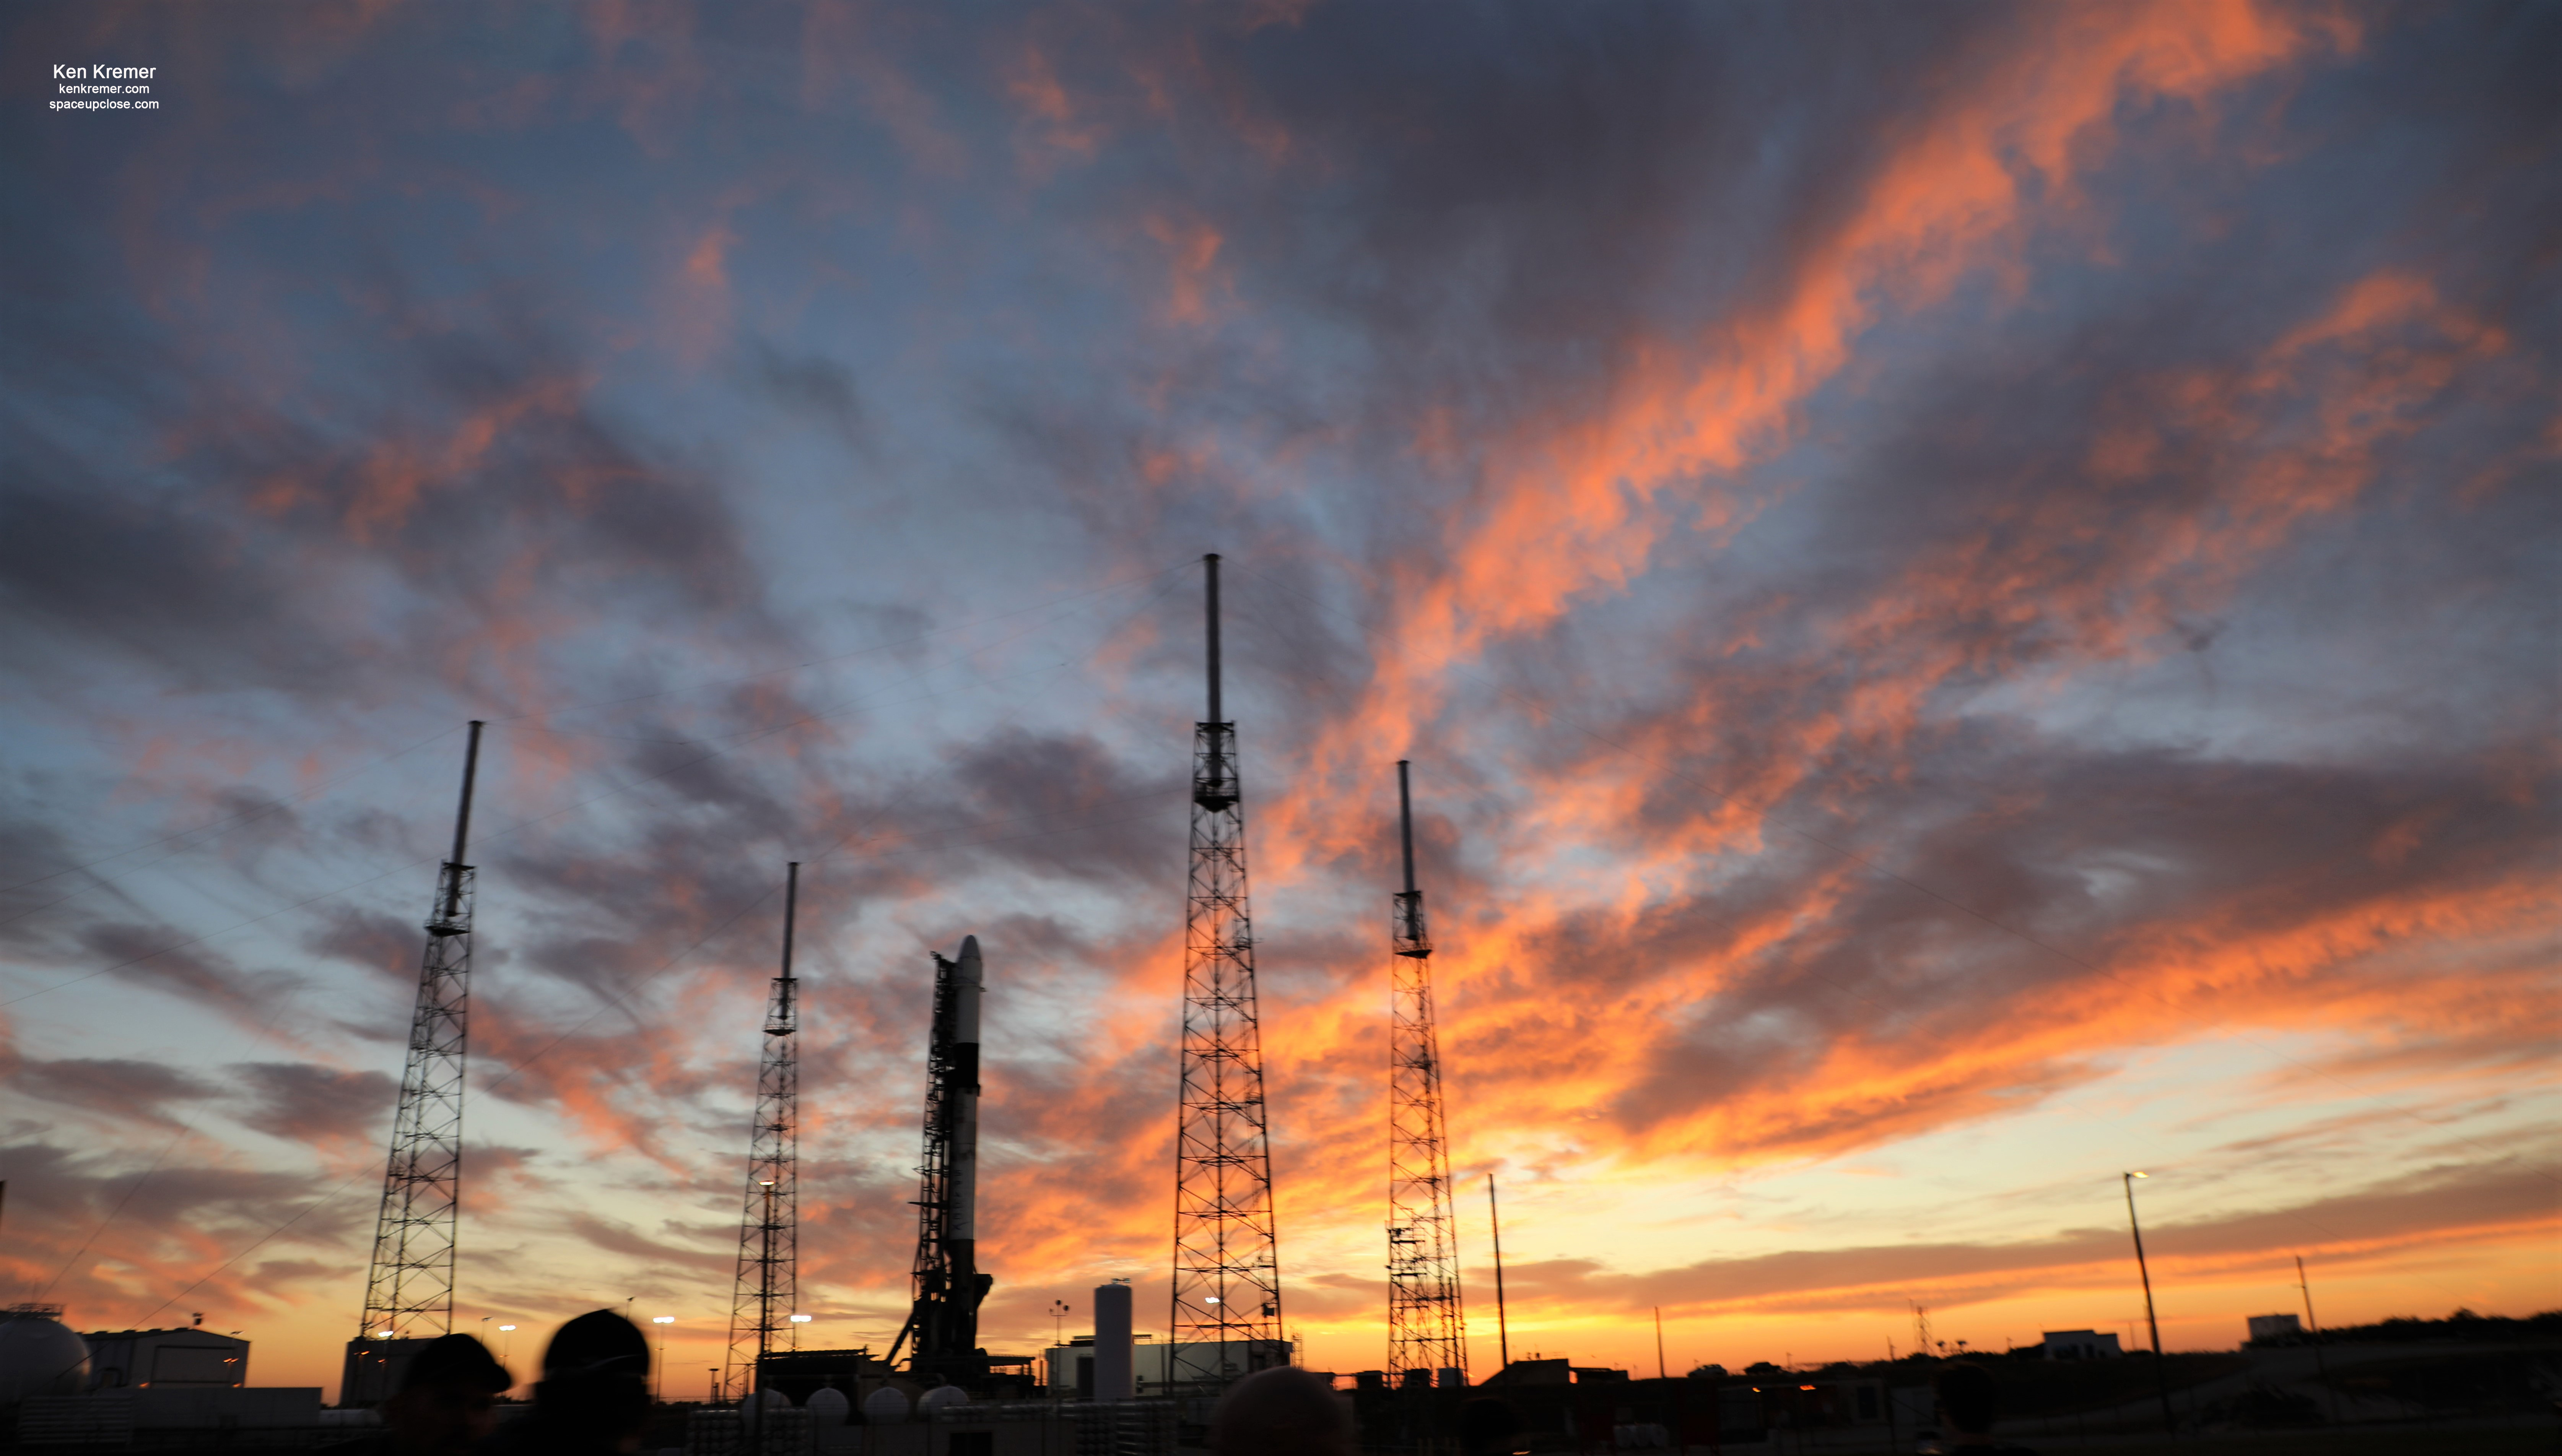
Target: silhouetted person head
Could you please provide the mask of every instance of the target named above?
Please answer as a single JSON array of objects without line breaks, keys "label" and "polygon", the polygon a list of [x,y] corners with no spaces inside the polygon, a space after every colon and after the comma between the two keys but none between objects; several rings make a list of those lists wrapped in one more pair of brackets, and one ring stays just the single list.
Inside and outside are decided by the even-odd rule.
[{"label": "silhouetted person head", "polygon": [[460,1456],[488,1438],[495,1425],[494,1398],[514,1384],[512,1377],[473,1336],[450,1334],[431,1341],[413,1357],[403,1374],[400,1389],[380,1406],[387,1450],[417,1456]]},{"label": "silhouetted person head", "polygon": [[1957,1444],[1989,1445],[1996,1407],[1995,1383],[1989,1370],[1971,1363],[1955,1363],[1942,1367],[1934,1381],[1937,1400]]},{"label": "silhouetted person head", "polygon": [[553,1337],[543,1357],[543,1378],[536,1387],[533,1413],[500,1432],[497,1449],[525,1452],[598,1453],[635,1451],[649,1417],[648,1374],[651,1360],[646,1339],[631,1322],[612,1310],[600,1309],[570,1320]]},{"label": "silhouetted person head", "polygon": [[1517,1411],[1506,1401],[1498,1397],[1480,1396],[1468,1400],[1460,1410],[1459,1437],[1462,1456],[1521,1456],[1529,1447],[1523,1423]]},{"label": "silhouetted person head", "polygon": [[1351,1456],[1355,1448],[1353,1429],[1343,1404],[1326,1380],[1297,1367],[1283,1366],[1257,1371],[1236,1382],[1219,1400],[1212,1413],[1209,1429],[1209,1447],[1220,1456]]}]

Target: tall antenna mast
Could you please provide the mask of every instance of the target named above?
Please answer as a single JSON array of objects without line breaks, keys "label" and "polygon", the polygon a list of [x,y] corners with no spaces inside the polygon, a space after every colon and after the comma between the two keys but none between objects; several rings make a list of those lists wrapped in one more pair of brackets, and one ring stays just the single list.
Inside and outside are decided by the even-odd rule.
[{"label": "tall antenna mast", "polygon": [[[780,974],[774,979],[764,1025],[756,1110],[753,1122],[724,1384],[742,1395],[763,1389],[764,1359],[782,1345],[795,1342],[796,1327],[788,1320],[797,1302],[797,1049],[798,1011],[793,960],[799,862],[789,864]],[[749,1450],[761,1452],[766,1401],[759,1400],[758,1429],[745,1432]]]},{"label": "tall antenna mast", "polygon": [[1196,724],[1183,1009],[1170,1341],[1175,1345],[1169,1378],[1181,1389],[1215,1389],[1252,1370],[1289,1363],[1289,1348],[1282,1342],[1281,1297],[1239,781],[1232,724],[1222,719],[1217,555],[1206,555],[1207,720]]},{"label": "tall antenna mast", "polygon": [[[458,1210],[474,870],[464,859],[483,722],[471,720],[452,853],[442,866],[431,914],[403,1080],[391,1143],[359,1340],[405,1339],[442,1335],[451,1332]],[[357,1395],[342,1391],[342,1399],[382,1398],[393,1392],[385,1389]],[[367,1370],[388,1368],[375,1362]]]},{"label": "tall antenna mast", "polygon": [[1387,1374],[1392,1388],[1400,1388],[1419,1370],[1425,1383],[1465,1384],[1466,1345],[1442,1091],[1429,971],[1432,949],[1414,867],[1408,762],[1397,761],[1404,889],[1392,897],[1392,992],[1389,1099],[1388,1271],[1389,1294]]}]

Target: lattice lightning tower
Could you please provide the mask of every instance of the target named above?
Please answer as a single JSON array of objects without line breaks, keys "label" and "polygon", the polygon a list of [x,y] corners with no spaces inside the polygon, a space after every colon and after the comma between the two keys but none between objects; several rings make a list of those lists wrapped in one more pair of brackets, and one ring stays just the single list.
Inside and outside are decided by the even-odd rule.
[{"label": "lattice lightning tower", "polygon": [[1177,1178],[1170,1332],[1175,1348],[1171,1380],[1196,1389],[1223,1385],[1257,1367],[1287,1363],[1287,1347],[1281,1344],[1281,1297],[1242,819],[1233,725],[1221,719],[1217,555],[1205,556],[1208,718],[1196,725],[1180,1076]]},{"label": "lattice lightning tower", "polygon": [[1432,950],[1415,876],[1407,761],[1397,762],[1404,890],[1392,897],[1392,978],[1389,1115],[1388,1259],[1389,1295],[1387,1375],[1392,1389],[1403,1386],[1406,1370],[1457,1371],[1464,1384],[1466,1345],[1446,1131],[1429,971]]},{"label": "lattice lightning tower", "polygon": [[[766,1016],[730,1325],[725,1387],[741,1395],[762,1388],[763,1357],[793,1342],[797,1328],[789,1320],[797,1302],[797,1052],[798,1008],[793,957],[799,864],[789,865],[780,975],[774,978]],[[749,1432],[750,1449],[762,1450],[761,1432]]]},{"label": "lattice lightning tower", "polygon": [[452,855],[443,865],[426,932],[428,936],[379,1214],[360,1339],[402,1339],[451,1333],[458,1210],[474,870],[464,859],[482,722],[471,721]]}]

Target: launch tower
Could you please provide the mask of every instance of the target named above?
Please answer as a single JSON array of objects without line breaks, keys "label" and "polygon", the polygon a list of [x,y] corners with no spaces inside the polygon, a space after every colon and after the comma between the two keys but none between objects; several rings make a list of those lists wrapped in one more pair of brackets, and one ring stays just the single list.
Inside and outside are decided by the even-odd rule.
[{"label": "launch tower", "polygon": [[[797,1343],[797,1328],[790,1321],[797,1299],[798,1003],[793,961],[799,863],[788,867],[780,974],[773,981],[765,1021],[729,1335],[725,1387],[741,1396],[762,1388],[765,1357]],[[749,1451],[765,1450],[762,1430],[745,1432]]]},{"label": "launch tower", "polygon": [[[358,1340],[350,1345],[348,1367],[358,1388],[381,1381],[370,1377],[388,1372],[382,1361],[362,1358],[366,1343],[434,1338],[451,1331],[458,1212],[474,870],[464,859],[483,722],[471,721],[451,857],[443,863],[426,933],[427,939]],[[391,1390],[357,1388],[343,1397],[351,1403],[384,1398]]]},{"label": "launch tower", "polygon": [[1289,1360],[1282,1337],[1280,1284],[1239,783],[1233,725],[1222,718],[1217,555],[1206,556],[1207,720],[1196,724],[1182,1032],[1170,1339],[1174,1345],[1169,1379],[1180,1389],[1217,1389],[1251,1370]]},{"label": "launch tower", "polygon": [[1387,1374],[1392,1386],[1403,1386],[1414,1370],[1452,1385],[1465,1383],[1466,1347],[1442,1090],[1429,973],[1432,949],[1415,875],[1407,761],[1397,762],[1404,890],[1392,897],[1392,993],[1390,1061],[1388,1225],[1389,1341]]},{"label": "launch tower", "polygon": [[973,935],[964,939],[957,961],[934,955],[936,978],[919,1198],[919,1237],[913,1269],[913,1311],[890,1349],[888,1360],[895,1364],[903,1348],[910,1352],[910,1369],[919,1374],[939,1374],[953,1383],[974,1386],[986,1381],[989,1364],[977,1343],[978,1312],[994,1280],[977,1268],[975,1219],[981,1001],[986,983],[979,944]]}]

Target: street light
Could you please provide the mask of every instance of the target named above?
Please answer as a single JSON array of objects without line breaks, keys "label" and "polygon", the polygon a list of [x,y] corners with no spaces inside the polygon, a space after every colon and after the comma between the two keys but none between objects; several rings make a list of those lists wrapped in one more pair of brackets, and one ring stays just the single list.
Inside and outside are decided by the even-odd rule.
[{"label": "street light", "polygon": [[1053,1315],[1054,1323],[1054,1346],[1063,1345],[1063,1317],[1070,1312],[1070,1307],[1066,1302],[1054,1299],[1051,1303],[1050,1311]]},{"label": "street light", "polygon": [[[504,1324],[497,1327],[501,1333],[509,1338],[503,1343],[501,1362],[503,1365],[510,1363],[512,1348],[512,1334],[518,1326],[512,1324]],[[512,1374],[512,1368],[510,1364],[510,1373]]]},{"label": "street light", "polygon": [[2175,1433],[2176,1424],[2169,1397],[2158,1327],[2131,1186],[2133,1180],[2149,1178],[2145,1172],[2134,1171],[2121,1176],[2144,1295],[2159,1396],[2165,1420],[2165,1431]]},{"label": "street light", "polygon": [[657,1316],[651,1318],[651,1324],[661,1327],[657,1363],[652,1371],[652,1399],[656,1402],[663,1394],[663,1373],[665,1354],[665,1327],[675,1323],[674,1317]]}]

